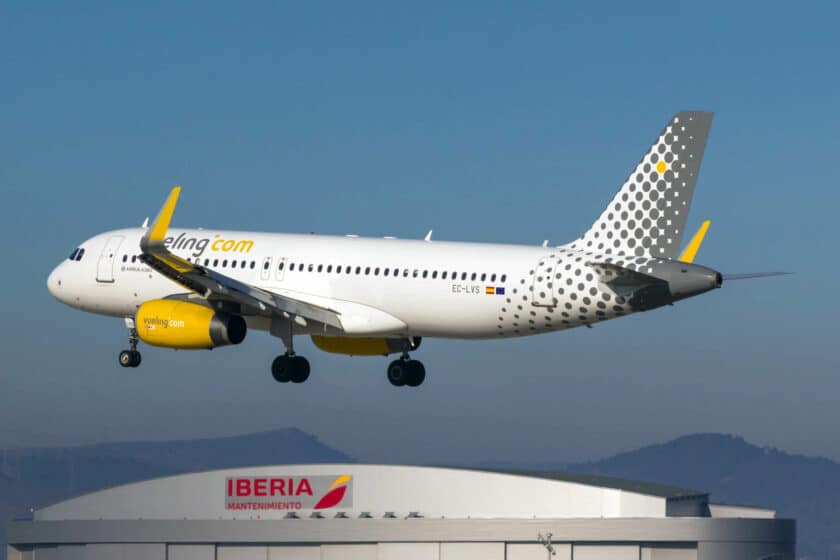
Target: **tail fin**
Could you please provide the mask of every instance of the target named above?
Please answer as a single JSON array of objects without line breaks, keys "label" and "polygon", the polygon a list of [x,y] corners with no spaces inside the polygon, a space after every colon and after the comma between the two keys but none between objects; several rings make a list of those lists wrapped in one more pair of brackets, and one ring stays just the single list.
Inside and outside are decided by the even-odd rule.
[{"label": "tail fin", "polygon": [[672,259],[679,254],[687,217],[695,187],[713,115],[709,112],[682,111],[672,118],[600,217],[584,235],[572,244],[570,248],[623,256],[647,256]]}]

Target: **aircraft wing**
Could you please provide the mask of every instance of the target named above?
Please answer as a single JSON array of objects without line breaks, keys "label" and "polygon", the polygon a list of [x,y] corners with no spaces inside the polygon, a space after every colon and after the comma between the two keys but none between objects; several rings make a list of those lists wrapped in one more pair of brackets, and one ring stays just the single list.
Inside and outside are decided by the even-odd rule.
[{"label": "aircraft wing", "polygon": [[157,217],[140,242],[141,260],[159,273],[191,291],[199,294],[213,302],[229,302],[237,304],[247,313],[266,316],[281,315],[285,317],[299,317],[343,330],[338,311],[271,292],[239,281],[177,256],[166,248],[164,241],[180,192],[180,187],[176,186],[172,190]]}]

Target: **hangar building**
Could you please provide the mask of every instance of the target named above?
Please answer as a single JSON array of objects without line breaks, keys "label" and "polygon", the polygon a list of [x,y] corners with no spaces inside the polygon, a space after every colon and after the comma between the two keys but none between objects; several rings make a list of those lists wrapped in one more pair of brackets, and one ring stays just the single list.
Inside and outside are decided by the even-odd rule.
[{"label": "hangar building", "polygon": [[758,559],[793,560],[795,552],[795,521],[776,519],[772,510],[711,504],[708,493],[610,478],[539,472],[489,471],[426,467],[331,464],[241,468],[180,475],[125,485],[88,494],[35,511],[31,519],[11,522],[7,530],[9,560],[519,560],[729,560]]}]

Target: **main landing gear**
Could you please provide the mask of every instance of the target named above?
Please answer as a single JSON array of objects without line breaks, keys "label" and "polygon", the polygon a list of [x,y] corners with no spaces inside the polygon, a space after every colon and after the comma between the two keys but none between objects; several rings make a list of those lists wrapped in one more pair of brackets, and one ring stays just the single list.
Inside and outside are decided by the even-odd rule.
[{"label": "main landing gear", "polygon": [[139,339],[133,320],[129,319],[126,319],[126,324],[129,329],[129,338],[130,350],[124,350],[119,353],[119,364],[123,367],[128,367],[137,368],[141,363],[141,355],[139,351],[137,351],[137,346]]},{"label": "main landing gear", "polygon": [[291,320],[288,325],[288,332],[282,334],[283,341],[287,348],[287,352],[274,359],[271,366],[271,372],[274,379],[278,382],[285,383],[290,381],[294,383],[303,383],[309,378],[310,372],[310,366],[308,360],[301,356],[297,356],[294,351],[293,340],[293,328]]},{"label": "main landing gear", "polygon": [[283,383],[290,381],[294,383],[302,383],[306,381],[310,374],[310,366],[308,360],[301,356],[294,355],[293,353],[288,352],[278,357],[273,361],[271,368],[272,375],[276,381]]},{"label": "main landing gear", "polygon": [[425,368],[420,361],[410,359],[406,353],[403,357],[392,362],[387,369],[387,376],[390,383],[395,386],[400,387],[405,386],[412,387],[416,387],[422,384],[425,378]]}]

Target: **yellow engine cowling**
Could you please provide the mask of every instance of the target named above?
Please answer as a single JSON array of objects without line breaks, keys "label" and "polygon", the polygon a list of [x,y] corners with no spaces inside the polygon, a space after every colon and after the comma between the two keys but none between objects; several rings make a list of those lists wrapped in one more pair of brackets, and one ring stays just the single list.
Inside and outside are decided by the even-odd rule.
[{"label": "yellow engine cowling", "polygon": [[385,355],[402,352],[404,346],[407,342],[407,350],[413,350],[419,347],[421,340],[420,336],[409,339],[381,338],[363,338],[335,337],[312,335],[312,341],[318,348],[326,352],[356,356],[364,356]]},{"label": "yellow engine cowling", "polygon": [[173,299],[149,300],[141,305],[136,314],[135,321],[139,338],[146,343],[151,345],[179,349],[208,349],[223,345],[239,344],[245,338],[247,327],[243,317],[219,312],[199,304]]}]

